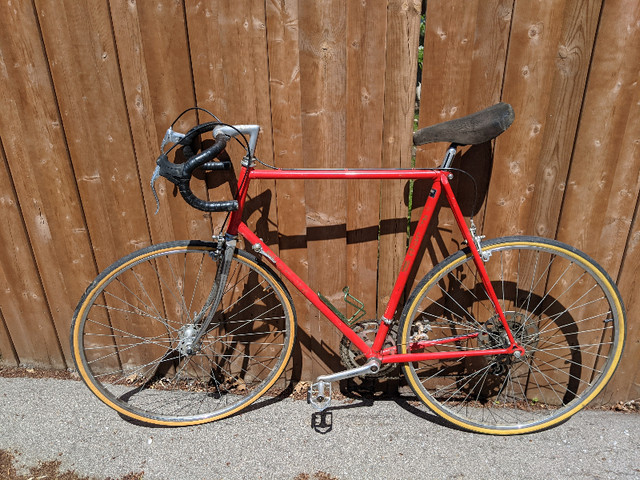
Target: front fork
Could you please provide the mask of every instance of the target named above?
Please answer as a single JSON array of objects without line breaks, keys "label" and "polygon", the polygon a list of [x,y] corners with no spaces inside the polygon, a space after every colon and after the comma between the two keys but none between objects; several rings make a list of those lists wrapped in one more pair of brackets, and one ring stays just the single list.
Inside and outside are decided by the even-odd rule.
[{"label": "front fork", "polygon": [[191,324],[187,326],[181,334],[180,349],[181,353],[188,355],[192,355],[197,352],[202,338],[207,331],[217,310],[224,293],[228,278],[232,259],[236,248],[236,236],[226,235],[217,237],[217,250],[213,253],[215,260],[219,263],[214,284],[202,309],[195,315]]}]

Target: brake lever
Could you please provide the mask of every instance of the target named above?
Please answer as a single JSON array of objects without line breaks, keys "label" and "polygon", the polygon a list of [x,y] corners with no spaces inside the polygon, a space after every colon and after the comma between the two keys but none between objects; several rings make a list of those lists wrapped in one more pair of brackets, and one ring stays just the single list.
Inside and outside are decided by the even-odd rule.
[{"label": "brake lever", "polygon": [[167,130],[162,141],[160,149],[163,154],[164,152],[164,148],[167,143],[178,143],[187,135],[174,131],[171,126]]},{"label": "brake lever", "polygon": [[[187,135],[174,131],[171,126],[167,130],[165,134],[160,147],[161,153],[163,155],[165,154],[164,150],[165,146],[169,143],[178,143]],[[155,168],[151,179],[150,186],[156,202],[156,210],[154,216],[158,214],[160,208],[160,204],[158,196],[155,187],[155,183],[160,176],[160,165],[157,165]]]},{"label": "brake lever", "polygon": [[158,196],[155,187],[155,183],[158,178],[159,178],[160,174],[160,165],[157,165],[153,172],[150,184],[151,185],[151,189],[155,199],[157,208],[154,214],[155,215],[159,214],[158,213],[160,208],[160,204]]}]

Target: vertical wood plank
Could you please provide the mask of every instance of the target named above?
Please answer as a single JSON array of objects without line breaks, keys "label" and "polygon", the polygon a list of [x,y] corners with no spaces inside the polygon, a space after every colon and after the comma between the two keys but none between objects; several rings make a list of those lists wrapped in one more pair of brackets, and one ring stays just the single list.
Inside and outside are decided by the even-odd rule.
[{"label": "vertical wood plank", "polygon": [[[245,0],[238,1],[190,3],[186,6],[195,88],[198,105],[211,110],[225,122],[233,124],[258,124],[262,127],[255,155],[266,164],[274,165],[269,76],[269,57],[266,3]],[[244,221],[278,253],[279,245],[277,230],[277,215],[275,182],[271,180],[253,180],[250,186],[244,212]],[[226,148],[238,173],[245,153],[234,141]],[[219,198],[223,176],[217,173],[212,180],[210,195]],[[281,379],[281,386],[285,387],[293,377],[300,377],[299,371],[289,369]],[[217,215],[214,219],[214,229],[222,223],[225,215]],[[229,175],[235,188],[237,181],[234,175]],[[301,366],[300,361],[291,365],[296,369]],[[251,246],[245,244],[244,248],[251,251]]]},{"label": "vertical wood plank", "polygon": [[[284,168],[298,168],[303,165],[302,154],[301,87],[300,78],[298,0],[277,1],[273,0],[266,3],[269,72],[274,160],[277,166]],[[305,181],[276,181],[276,200],[279,255],[296,273],[304,282],[308,281],[308,273],[305,202]],[[290,288],[293,297],[299,323],[298,338],[301,349],[295,351],[294,362],[299,370],[298,378],[308,379],[312,377],[311,345],[312,341],[309,313],[312,308],[303,296],[298,293],[296,289]]]},{"label": "vertical wood plank", "polygon": [[[410,168],[412,160],[412,133],[416,94],[417,58],[420,28],[421,1],[417,0],[409,2],[397,0],[389,0],[387,10],[387,26],[385,76],[383,139],[382,148],[382,168]],[[384,180],[381,185],[379,259],[378,284],[378,312],[383,313],[388,302],[406,250],[407,242],[407,219],[408,211],[405,196],[406,181]]]},{"label": "vertical wood plank", "polygon": [[514,123],[500,138],[500,142],[496,145],[492,179],[488,196],[484,233],[489,237],[526,233],[526,224],[535,190],[534,179],[542,142],[542,134],[548,103],[548,95],[542,96],[537,92],[549,92],[553,78],[554,65],[549,62],[560,40],[561,16],[556,13],[564,8],[564,2],[556,2],[554,6],[537,2],[517,2],[514,9],[505,82],[502,99],[513,106],[516,116]]},{"label": "vertical wood plank", "polygon": [[[421,103],[419,125],[424,126],[459,117],[491,105],[500,99],[514,0],[493,0],[487,1],[450,2],[445,9],[438,3],[427,3]],[[442,158],[440,147],[430,165],[438,166]],[[427,160],[426,156],[420,151],[419,160]]]},{"label": "vertical wood plank", "polygon": [[[484,41],[485,37],[476,34],[479,1],[449,1],[446,9],[439,3],[427,2],[424,48],[419,126],[423,127],[455,118],[471,113],[473,107],[467,106],[469,89],[472,80],[471,69],[473,52],[476,44]],[[427,162],[428,166],[440,165],[444,144],[422,146],[418,150],[417,161]],[[487,13],[493,10],[488,8]]]},{"label": "vertical wood plank", "polygon": [[565,8],[562,32],[555,59],[556,70],[551,87],[552,93],[547,110],[543,134],[542,147],[539,156],[540,164],[535,178],[536,192],[531,216],[528,220],[528,230],[542,236],[554,236],[562,203],[570,161],[576,135],[578,120],[591,60],[602,0],[569,2]]},{"label": "vertical wood plank", "polygon": [[[640,5],[615,2],[604,10],[580,121],[557,234],[559,240],[567,242],[591,255],[616,279],[638,197],[637,189],[640,172],[640,160],[637,156],[637,147],[634,143],[640,138],[638,115],[640,111],[638,104],[640,88],[638,82],[640,68],[640,29],[632,19],[640,17]],[[626,18],[626,26],[620,24],[619,18]]]},{"label": "vertical wood plank", "polygon": [[[387,22],[386,2],[347,2],[347,22],[346,147],[346,166],[350,168],[381,168],[384,96],[385,75],[380,75],[380,67],[385,64],[385,50]],[[347,212],[347,282],[353,295],[364,303],[368,319],[379,318],[377,308],[378,232],[381,180],[360,180],[348,183]],[[346,312],[348,317],[356,312],[350,309]]]},{"label": "vertical wood plank", "polygon": [[513,105],[517,119],[496,145],[494,171],[488,199],[485,232],[490,236],[527,233],[554,237],[580,109],[581,96],[585,86],[601,2],[595,1],[541,3],[533,2],[517,2],[514,12],[503,94],[503,99]]},{"label": "vertical wood plank", "polygon": [[19,365],[19,360],[11,339],[1,308],[0,309],[0,366],[14,367]]},{"label": "vertical wood plank", "polygon": [[[445,9],[441,4],[427,3],[423,69],[419,123],[420,128],[469,114],[498,102],[501,95],[514,0],[492,0],[488,1],[463,1],[449,2]],[[445,144],[431,144],[418,147],[415,163],[419,166],[439,166],[442,161]],[[468,169],[469,165],[462,163],[463,168]]]},{"label": "vertical wood plank", "polygon": [[[1,56],[4,66],[0,71],[3,87],[0,92],[0,128],[9,169],[21,208],[21,212],[60,344],[70,365],[70,347],[67,339],[71,320],[77,301],[97,273],[94,262],[81,204],[68,154],[46,58],[42,46],[36,15],[30,2],[21,2],[13,5],[6,3],[0,4],[0,34]],[[34,335],[33,341],[36,345],[49,342]],[[43,318],[48,318],[48,313],[43,312]],[[20,35],[12,34],[18,28]]]},{"label": "vertical wood plank", "polygon": [[150,244],[149,234],[127,114],[117,60],[108,6],[106,2],[97,2],[90,5],[79,2],[58,2],[42,0],[36,2],[36,7],[62,118],[63,126],[86,217],[95,257],[100,270],[131,251]]},{"label": "vertical wood plank", "polygon": [[[176,117],[185,110],[196,105],[188,52],[188,44],[183,7],[180,2],[167,0],[154,3],[154,8],[132,2],[110,1],[110,8],[127,109],[141,181],[141,186],[150,225],[152,239],[156,243],[178,239],[198,238],[207,240],[211,235],[210,216],[191,208],[177,192],[176,187],[162,178],[155,183],[160,203],[160,211],[155,216],[156,204],[149,183],[165,132]],[[179,132],[185,132],[199,122],[194,111],[184,115],[173,128]],[[191,183],[195,193],[201,198],[207,198],[206,182],[195,180]]]},{"label": "vertical wood plank", "polygon": [[[256,153],[259,158],[269,164],[273,163],[269,93],[267,40],[266,35],[266,17],[264,4],[247,0],[239,1],[228,1],[222,2],[211,1],[187,4],[186,11],[196,96],[198,105],[208,109],[220,117],[222,121],[232,124],[258,124],[262,127]],[[274,181],[253,181],[249,193],[249,199],[245,212],[245,221],[277,251],[277,240],[274,235],[269,235],[269,230],[276,222],[274,190]],[[234,141],[227,147],[238,173],[244,152]],[[232,191],[225,193],[215,187],[210,193],[216,200],[222,195],[229,199]],[[218,214],[213,219],[215,232],[225,219],[224,214]],[[213,186],[219,185],[223,177],[217,173]]]},{"label": "vertical wood plank", "polygon": [[[20,364],[48,368],[62,369],[66,366],[38,272],[22,217],[19,203],[14,190],[4,152],[0,144],[0,212],[0,220],[3,226],[0,230],[0,286],[0,302],[3,317]],[[2,342],[5,346],[9,343],[8,339]],[[3,348],[3,356],[9,353]]]},{"label": "vertical wood plank", "polygon": [[640,378],[637,367],[640,333],[634,317],[637,310],[638,224],[636,220],[640,174],[640,62],[640,25],[637,21],[640,16],[640,5],[636,2],[617,0],[604,4],[588,83],[558,230],[558,239],[569,243],[586,252],[602,265],[618,283],[628,311],[628,338],[621,364],[611,383],[598,399],[602,402],[612,402],[640,397]]},{"label": "vertical wood plank", "polygon": [[[423,127],[463,116],[495,104],[500,100],[514,0],[464,1],[448,2],[446,9],[439,3],[427,3],[422,89],[419,118],[419,126]],[[476,197],[473,182],[462,173],[454,173],[453,187],[465,216],[477,215],[475,220],[478,226],[482,225],[482,215],[488,181],[490,177],[492,152],[489,144],[463,149],[454,163],[454,167],[460,168],[472,175],[478,188]],[[437,210],[437,227],[433,225],[426,240],[426,251],[416,272],[416,280],[422,278],[437,262],[461,248],[459,231],[450,210],[447,206]],[[440,166],[448,144],[438,143],[418,147],[415,166],[422,167]],[[412,222],[417,224],[432,182],[420,181],[415,183]]]},{"label": "vertical wood plank", "polygon": [[[346,52],[346,15],[345,4],[338,1],[325,0],[316,2],[299,2],[300,28],[300,74],[303,87],[301,100],[304,167],[345,167],[345,150]],[[309,269],[308,274],[309,286],[320,291],[339,308],[344,308],[341,298],[341,292],[346,283],[346,207],[347,195],[345,180],[315,181],[307,180],[305,185]],[[312,314],[311,336],[315,339],[312,346],[316,361],[313,366],[313,375],[337,370],[339,366],[338,346],[339,334],[314,310]]]},{"label": "vertical wood plank", "polygon": [[[618,280],[618,284],[627,312],[627,338],[621,361],[615,374],[610,383],[596,400],[602,403],[611,403],[622,401],[637,400],[640,396],[640,370],[638,366],[638,359],[640,355],[640,326],[636,320],[640,305],[638,274],[640,267],[640,220],[637,207],[626,248],[624,262]],[[638,156],[637,140],[634,154]]]}]

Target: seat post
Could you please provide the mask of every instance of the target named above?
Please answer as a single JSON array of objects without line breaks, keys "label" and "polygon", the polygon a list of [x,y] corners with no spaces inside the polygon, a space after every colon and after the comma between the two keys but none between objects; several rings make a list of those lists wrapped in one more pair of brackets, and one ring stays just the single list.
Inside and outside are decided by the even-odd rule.
[{"label": "seat post", "polygon": [[447,150],[442,164],[440,168],[445,169],[450,168],[452,162],[457,152],[457,149],[458,145],[456,144],[451,144]]}]

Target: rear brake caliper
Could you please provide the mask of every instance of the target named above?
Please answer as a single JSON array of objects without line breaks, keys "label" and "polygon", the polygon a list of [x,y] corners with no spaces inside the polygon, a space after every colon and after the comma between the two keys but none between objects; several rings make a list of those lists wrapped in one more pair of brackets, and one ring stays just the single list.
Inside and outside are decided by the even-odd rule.
[{"label": "rear brake caliper", "polygon": [[489,260],[491,256],[491,252],[487,252],[482,250],[481,240],[486,237],[483,235],[477,235],[477,228],[473,220],[470,220],[470,227],[469,229],[474,241],[474,244],[478,252],[482,259],[485,263]]}]

